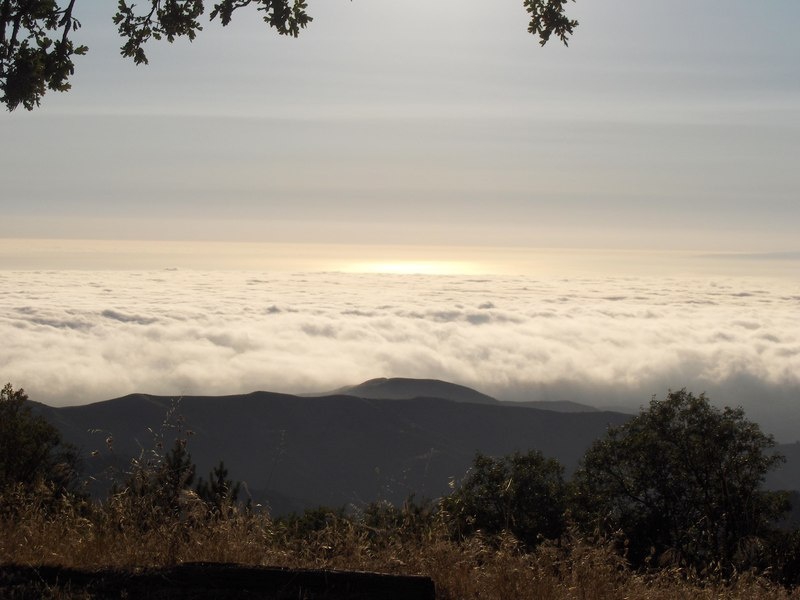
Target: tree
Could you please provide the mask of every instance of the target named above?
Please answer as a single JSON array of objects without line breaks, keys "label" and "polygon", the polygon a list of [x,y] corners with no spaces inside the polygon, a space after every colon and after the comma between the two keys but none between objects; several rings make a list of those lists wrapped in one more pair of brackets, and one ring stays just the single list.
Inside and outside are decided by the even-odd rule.
[{"label": "tree", "polygon": [[760,430],[758,425],[746,419],[741,408],[715,409],[703,393],[698,397],[683,389],[669,392],[665,400],[652,399],[648,408],[622,426],[612,428],[588,450],[574,480],[574,501],[577,517],[589,528],[599,527],[606,532],[622,530],[629,541],[629,557],[634,564],[640,564],[654,552],[656,558],[668,555],[682,563],[700,567],[715,563],[728,567],[733,565],[746,544],[766,534],[775,520],[787,506],[781,494],[765,492],[761,488],[765,474],[784,459],[772,451],[774,439]]},{"label": "tree", "polygon": [[494,458],[478,453],[473,461],[473,465],[461,485],[442,503],[459,532],[469,535],[479,530],[490,535],[508,531],[531,548],[544,538],[551,539],[558,538],[563,531],[566,489],[563,477],[563,467],[554,459],[545,458],[539,451],[532,451],[525,454],[519,452],[499,458]]},{"label": "tree", "polygon": [[[46,90],[65,91],[70,89],[69,77],[74,73],[73,57],[85,54],[88,49],[85,45],[75,45],[69,37],[82,26],[75,15],[76,0],[0,0],[0,99],[10,111],[21,105],[29,111],[38,106]],[[204,0],[142,0],[141,7],[127,0],[118,0],[118,9],[113,20],[123,41],[121,54],[139,64],[148,63],[144,47],[148,41],[165,39],[170,42],[183,36],[192,41],[202,29],[200,19],[205,13]],[[218,18],[223,26],[229,24],[235,11],[251,5],[261,14],[265,23],[282,35],[296,37],[312,20],[305,0],[219,0],[209,14],[210,21]],[[524,0],[524,6],[530,16],[529,32],[538,36],[543,46],[554,33],[565,43],[578,23],[564,15],[564,5],[569,0]]]},{"label": "tree", "polygon": [[228,471],[222,460],[218,465],[210,472],[208,482],[201,477],[197,485],[196,490],[200,499],[204,501],[212,512],[218,516],[226,516],[229,514],[237,500],[241,486],[240,482],[235,482],[228,478]]},{"label": "tree", "polygon": [[132,472],[128,474],[121,490],[116,487],[112,490],[112,495],[124,492],[137,499],[144,500],[149,508],[174,515],[180,514],[184,508],[182,498],[185,491],[190,490],[195,478],[196,468],[188,451],[186,439],[175,439],[172,449],[164,456],[157,456],[151,461],[134,460]]},{"label": "tree", "polygon": [[77,454],[73,448],[63,442],[59,431],[41,416],[33,414],[28,398],[23,389],[14,390],[9,382],[0,391],[0,492],[12,486],[20,485],[29,490],[34,490],[42,484],[50,485],[56,493],[70,490],[77,479]]}]

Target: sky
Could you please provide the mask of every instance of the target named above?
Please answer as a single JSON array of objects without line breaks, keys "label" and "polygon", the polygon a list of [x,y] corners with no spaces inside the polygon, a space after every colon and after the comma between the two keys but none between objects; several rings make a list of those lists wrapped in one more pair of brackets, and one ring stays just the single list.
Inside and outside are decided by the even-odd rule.
[{"label": "sky", "polygon": [[310,2],[313,24],[295,40],[269,32],[253,10],[241,10],[228,28],[208,23],[195,42],[155,43],[149,48],[150,65],[138,67],[118,55],[119,40],[110,19],[115,3],[77,2],[82,28],[74,35],[91,48],[77,63],[71,92],[47,94],[39,110],[0,115],[3,236],[17,238],[208,240],[249,242],[698,250],[753,253],[797,251],[800,120],[800,39],[796,34],[800,5],[793,0],[756,3],[750,0],[578,2],[567,7],[580,22],[568,49],[553,40],[543,49],[528,32],[522,1],[436,0]]},{"label": "sky", "polygon": [[26,388],[34,399],[60,405],[96,401],[137,391],[162,394],[321,391],[379,376],[432,377],[469,385],[503,399],[563,399],[633,410],[672,387],[708,392],[721,403],[742,404],[785,441],[794,441],[800,428],[800,244],[797,232],[800,221],[800,35],[800,4],[794,0],[670,0],[581,0],[566,7],[580,23],[567,49],[553,40],[543,49],[528,32],[522,0],[343,0],[308,3],[314,22],[296,40],[268,31],[253,11],[241,10],[227,29],[207,22],[196,41],[150,45],[150,65],[138,67],[118,55],[120,41],[110,20],[116,3],[77,0],[78,40],[91,48],[78,59],[70,93],[48,93],[39,109],[0,114],[0,340],[0,379]]}]

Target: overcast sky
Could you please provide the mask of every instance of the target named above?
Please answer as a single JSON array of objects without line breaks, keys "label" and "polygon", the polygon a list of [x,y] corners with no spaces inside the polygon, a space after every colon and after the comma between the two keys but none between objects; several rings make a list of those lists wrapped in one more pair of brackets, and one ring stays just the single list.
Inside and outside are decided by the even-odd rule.
[{"label": "overcast sky", "polygon": [[0,115],[3,237],[36,238],[145,239],[629,248],[762,252],[798,251],[800,130],[800,4],[795,0],[669,0],[581,0],[567,7],[581,23],[568,49],[552,41],[543,50],[529,33],[521,0],[327,0],[308,3],[314,21],[298,40],[279,37],[262,25],[254,11],[242,10],[228,29],[209,23],[194,43],[154,44],[149,48],[150,67],[137,67],[118,55],[119,40],[110,19],[116,3],[79,0],[76,11],[84,26],[75,37],[91,46],[89,55],[78,60],[71,93],[47,95],[40,110]]}]

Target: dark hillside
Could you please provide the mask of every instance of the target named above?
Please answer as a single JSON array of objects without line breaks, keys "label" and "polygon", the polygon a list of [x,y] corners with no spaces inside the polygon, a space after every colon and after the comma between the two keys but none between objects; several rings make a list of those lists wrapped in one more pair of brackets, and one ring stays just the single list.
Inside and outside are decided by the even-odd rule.
[{"label": "dark hillside", "polygon": [[[65,438],[81,449],[88,469],[100,470],[109,464],[105,438],[113,436],[113,452],[118,462],[153,449],[154,435],[163,430],[165,447],[180,430],[160,427],[173,405],[183,422],[180,431],[191,430],[189,449],[203,476],[222,458],[234,478],[245,481],[251,491],[265,490],[256,500],[272,502],[276,509],[287,510],[322,504],[338,506],[351,503],[359,505],[381,498],[400,503],[410,492],[420,497],[436,497],[448,491],[448,480],[462,477],[477,451],[493,455],[536,449],[561,461],[571,471],[590,443],[603,434],[608,425],[622,423],[630,416],[617,413],[563,413],[507,404],[473,404],[434,398],[419,398],[403,401],[356,398],[351,396],[301,397],[259,391],[248,395],[172,398],[137,394],[95,404],[64,408],[38,407],[42,414],[62,431]],[[100,451],[100,457],[91,457],[92,451]]]}]

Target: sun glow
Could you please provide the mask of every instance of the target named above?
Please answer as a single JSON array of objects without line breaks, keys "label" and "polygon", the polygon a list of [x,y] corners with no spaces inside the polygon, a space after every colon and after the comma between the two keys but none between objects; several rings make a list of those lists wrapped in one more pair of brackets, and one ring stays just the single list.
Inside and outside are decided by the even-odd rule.
[{"label": "sun glow", "polygon": [[400,261],[396,262],[369,262],[353,264],[343,270],[347,272],[401,274],[448,275],[474,274],[480,271],[479,266],[473,263],[464,261]]}]

